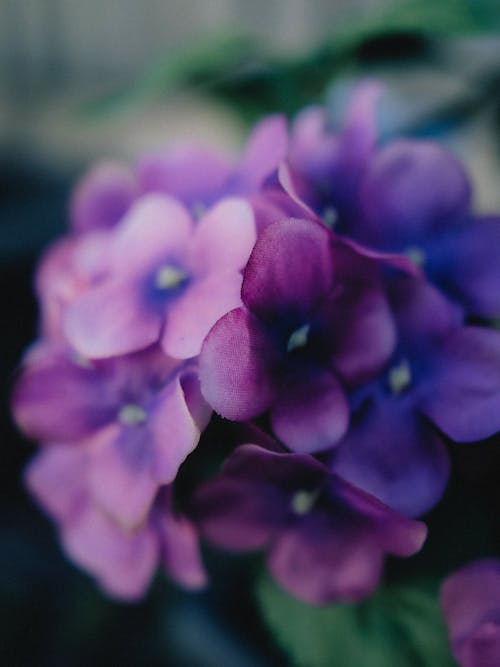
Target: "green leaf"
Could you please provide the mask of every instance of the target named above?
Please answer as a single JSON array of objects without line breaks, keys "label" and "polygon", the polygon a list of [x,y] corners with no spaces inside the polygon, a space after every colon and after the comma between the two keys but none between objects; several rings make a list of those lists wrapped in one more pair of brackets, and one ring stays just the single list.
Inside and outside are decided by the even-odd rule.
[{"label": "green leaf", "polygon": [[446,630],[437,602],[437,590],[428,582],[414,583],[410,585],[388,585],[379,589],[372,597],[360,604],[344,604],[325,607],[313,607],[294,599],[274,584],[269,577],[265,576],[258,581],[257,596],[264,618],[277,642],[288,655],[292,664],[301,667],[449,667],[455,665],[448,648]]}]

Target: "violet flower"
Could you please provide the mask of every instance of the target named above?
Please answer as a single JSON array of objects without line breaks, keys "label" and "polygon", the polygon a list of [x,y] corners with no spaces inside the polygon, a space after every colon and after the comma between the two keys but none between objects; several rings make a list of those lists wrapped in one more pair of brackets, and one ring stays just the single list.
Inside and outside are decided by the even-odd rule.
[{"label": "violet flower", "polygon": [[133,352],[160,341],[166,355],[182,359],[196,356],[207,332],[217,319],[240,303],[241,271],[246,262],[255,241],[256,234],[253,214],[249,205],[240,199],[226,199],[217,204],[196,225],[182,204],[171,198],[161,195],[149,195],[140,199],[121,223],[113,229],[108,248],[106,276],[71,303],[65,313],[64,331],[71,345],[86,358],[103,358]]},{"label": "violet flower", "polygon": [[398,338],[394,353],[383,374],[374,382],[351,395],[352,417],[350,429],[332,456],[333,470],[351,482],[407,515],[418,516],[431,508],[439,501],[445,488],[449,472],[448,456],[442,439],[435,427],[457,442],[471,442],[488,437],[500,430],[500,413],[495,407],[500,400],[500,333],[489,329],[463,325],[463,312],[427,282],[409,277],[401,277],[390,280],[389,294],[398,329]]},{"label": "violet flower", "polygon": [[186,517],[173,513],[170,487],[161,487],[145,520],[136,527],[126,529],[111,518],[94,499],[88,479],[88,471],[91,455],[85,446],[50,445],[34,458],[26,472],[26,483],[31,493],[58,525],[63,546],[69,558],[97,579],[98,583],[109,595],[126,600],[136,600],[144,595],[159,563],[178,585],[191,589],[205,587],[207,579],[200,556],[197,533],[192,523]]},{"label": "violet flower", "polygon": [[284,187],[293,199],[311,209],[339,232],[379,251],[405,253],[424,270],[428,278],[475,316],[494,318],[500,314],[500,218],[496,216],[474,216],[471,212],[471,187],[464,169],[452,155],[440,146],[427,141],[394,141],[376,150],[377,129],[375,110],[379,91],[373,83],[360,86],[347,110],[344,126],[335,134],[327,127],[324,112],[317,109],[303,113],[296,122],[292,135],[289,152],[290,170],[283,168],[281,179]]},{"label": "violet flower", "polygon": [[441,606],[448,625],[451,647],[455,658],[461,667],[497,667],[500,663],[500,559],[486,559],[471,563],[450,575],[444,582],[441,588],[440,597]]},{"label": "violet flower", "polygon": [[339,242],[326,228],[314,222],[303,220],[285,220],[270,225],[259,237],[245,270],[242,292],[244,307],[233,310],[218,321],[205,339],[200,358],[200,376],[203,394],[211,406],[224,417],[238,421],[251,419],[269,410],[273,431],[293,451],[315,452],[331,447],[345,434],[349,419],[349,408],[343,384],[355,386],[376,376],[393,352],[394,324],[381,284],[377,261],[357,253],[355,249]]},{"label": "violet flower", "polygon": [[160,485],[173,481],[182,462],[198,443],[201,432],[208,423],[211,411],[200,394],[196,370],[192,363],[180,363],[166,357],[155,347],[126,357],[90,362],[79,359],[58,345],[45,343],[31,352],[16,386],[13,397],[13,412],[19,427],[28,435],[44,443],[65,443],[67,447],[82,447],[89,452],[87,483],[100,507],[118,523],[126,527],[138,526],[147,514]]},{"label": "violet flower", "polygon": [[266,549],[269,569],[274,578],[293,595],[311,604],[323,604],[336,601],[354,601],[372,592],[378,584],[385,555],[410,556],[420,549],[426,537],[426,528],[422,523],[403,517],[332,473],[320,462],[308,455],[277,453],[249,443],[238,448],[226,462],[219,477],[207,482],[195,495],[193,513],[204,536],[217,546],[236,551]]}]

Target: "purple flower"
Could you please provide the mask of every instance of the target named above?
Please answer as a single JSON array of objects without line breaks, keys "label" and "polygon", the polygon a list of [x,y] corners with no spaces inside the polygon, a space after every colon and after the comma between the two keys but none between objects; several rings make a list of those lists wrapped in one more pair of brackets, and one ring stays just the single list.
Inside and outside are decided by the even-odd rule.
[{"label": "purple flower", "polygon": [[454,657],[461,667],[497,667],[500,663],[500,561],[496,559],[487,559],[468,564],[448,577],[442,585],[440,595],[441,606],[448,625],[451,645]]},{"label": "purple flower", "polygon": [[425,524],[404,518],[331,472],[322,464],[309,455],[277,453],[249,443],[238,448],[226,462],[219,477],[206,483],[195,496],[193,512],[204,536],[220,547],[239,551],[266,549],[268,566],[274,578],[291,593],[309,603],[322,604],[334,601],[354,601],[372,592],[378,583],[385,555],[411,556],[420,549],[426,537]]},{"label": "purple flower", "polygon": [[404,253],[423,269],[430,280],[474,315],[489,318],[500,315],[500,218],[496,216],[474,216],[471,212],[471,187],[464,169],[452,155],[440,146],[427,141],[398,140],[376,150],[377,129],[375,109],[379,91],[374,84],[366,84],[359,88],[347,110],[344,126],[335,134],[327,126],[324,112],[316,109],[305,112],[297,119],[292,135],[289,152],[290,169],[281,168],[281,181],[285,189],[296,202],[301,202],[341,233],[379,251]]},{"label": "purple flower", "polygon": [[97,579],[100,586],[111,596],[123,599],[135,600],[143,596],[159,563],[179,585],[192,589],[202,588],[206,583],[206,575],[201,561],[196,530],[186,517],[172,513],[171,487],[162,487],[144,521],[134,528],[124,528],[113,520],[94,497],[88,478],[91,455],[85,446],[51,445],[38,454],[26,470],[26,484],[36,499],[58,524],[62,543],[66,552],[71,559]]},{"label": "purple flower", "polygon": [[225,418],[238,421],[250,419],[268,410],[274,432],[290,448],[296,451],[314,452],[331,447],[343,436],[348,426],[349,410],[344,385],[354,386],[372,378],[381,370],[393,351],[394,339],[393,320],[381,286],[378,263],[337,240],[326,228],[314,222],[303,220],[285,220],[269,226],[259,237],[245,270],[242,292],[244,307],[233,310],[218,321],[205,339],[200,359],[200,375],[203,393],[210,405]]},{"label": "purple flower", "polygon": [[146,193],[160,193],[169,195],[183,202],[196,218],[223,197],[236,196],[249,197],[258,192],[268,176],[274,172],[285,156],[288,142],[286,122],[283,116],[275,115],[265,119],[255,127],[239,160],[231,159],[213,150],[190,144],[180,145],[170,150],[144,156],[139,162],[136,170],[111,162],[104,162],[91,169],[76,188],[71,204],[71,224],[74,231],[81,232],[112,227],[120,222],[135,201]]},{"label": "purple flower", "polygon": [[85,357],[102,358],[123,354],[145,348],[159,340],[167,355],[181,359],[197,356],[206,333],[217,319],[240,303],[241,271],[247,260],[256,237],[254,218],[250,206],[241,199],[224,199],[195,224],[185,208],[175,200],[163,195],[149,195],[140,199],[121,223],[114,228],[108,247],[106,276],[71,303],[65,314],[64,331],[71,345]]},{"label": "purple flower", "polygon": [[417,516],[433,507],[440,498],[445,488],[449,472],[448,456],[442,439],[431,423],[456,442],[471,442],[491,436],[500,429],[500,415],[495,407],[500,399],[500,333],[486,328],[463,326],[463,313],[427,282],[409,277],[392,277],[389,289],[390,299],[398,329],[398,338],[394,353],[383,374],[374,382],[351,395],[352,417],[350,429],[334,453],[332,459],[333,469],[344,478],[376,496],[393,508],[408,515]]},{"label": "purple flower", "polygon": [[211,412],[200,394],[196,370],[192,363],[180,363],[166,357],[155,347],[127,357],[88,362],[70,354],[67,349],[55,344],[42,344],[30,354],[14,391],[13,410],[17,423],[26,434],[44,443],[63,443],[67,446],[82,447],[89,451],[87,483],[95,499],[114,521],[128,527],[138,526],[147,514],[160,485],[173,481],[182,462],[197,445],[201,431],[208,422]]}]

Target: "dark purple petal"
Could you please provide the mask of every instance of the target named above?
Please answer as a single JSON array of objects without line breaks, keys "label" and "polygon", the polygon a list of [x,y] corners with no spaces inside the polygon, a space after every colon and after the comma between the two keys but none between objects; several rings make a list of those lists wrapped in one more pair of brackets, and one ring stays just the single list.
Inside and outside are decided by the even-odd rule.
[{"label": "dark purple petal", "polygon": [[480,317],[493,318],[500,316],[500,218],[495,217],[473,219],[449,229],[445,234],[437,238],[429,250],[428,260],[425,267],[430,277],[443,289],[465,306],[468,312]]},{"label": "dark purple petal", "polygon": [[216,412],[229,419],[240,421],[255,417],[269,408],[276,394],[277,386],[272,371],[275,361],[275,350],[267,332],[261,323],[253,315],[241,307],[230,312],[218,321],[207,335],[201,351],[200,360],[200,376],[202,392],[206,400]]},{"label": "dark purple petal", "polygon": [[110,394],[105,384],[106,371],[91,365],[72,360],[68,351],[57,346],[41,345],[33,350],[17,383],[13,394],[12,407],[17,424],[27,435],[43,442],[71,442],[87,436],[113,419],[116,413],[118,402],[116,395]]},{"label": "dark purple petal", "polygon": [[245,270],[242,292],[243,303],[254,313],[265,320],[272,322],[290,314],[297,315],[309,315],[332,287],[333,271],[330,245],[331,237],[330,232],[319,224],[312,221],[289,219],[271,225],[264,230],[256,243]]},{"label": "dark purple petal", "polygon": [[154,521],[154,526],[159,537],[161,562],[168,575],[178,584],[189,590],[198,590],[204,588],[209,581],[202,561],[199,544],[198,534],[193,523],[181,515],[174,515],[171,508],[161,508],[161,511],[157,511]]},{"label": "dark purple petal", "polygon": [[439,146],[429,142],[396,141],[380,151],[373,159],[362,183],[360,195],[362,218],[354,230],[355,238],[386,250],[404,250],[425,241],[428,235],[439,229],[463,220],[468,213],[471,195],[468,181],[464,171],[456,159]]},{"label": "dark purple petal", "polygon": [[378,395],[352,422],[347,435],[341,442],[332,459],[332,469],[348,481],[376,497],[389,506],[407,516],[418,516],[428,511],[439,501],[445,489],[449,474],[449,458],[443,442],[415,411],[412,398],[383,397]]},{"label": "dark purple petal", "polygon": [[440,601],[443,612],[448,624],[450,640],[454,656],[461,667],[496,667],[500,662],[500,561],[496,559],[488,559],[474,562],[453,573],[443,583],[440,593]]},{"label": "dark purple petal", "polygon": [[421,390],[422,396],[421,409],[444,433],[457,442],[471,442],[489,437],[500,430],[500,332],[480,327],[464,327],[451,334],[444,344],[436,350]]},{"label": "dark purple petal", "polygon": [[111,227],[117,224],[124,216],[138,195],[138,186],[134,175],[130,169],[117,163],[110,162],[99,164],[90,171],[79,184],[72,198],[71,205],[71,222],[74,229],[79,232],[86,232],[97,229]]},{"label": "dark purple petal", "polygon": [[328,449],[337,443],[346,432],[349,420],[349,408],[345,394],[339,382],[331,372],[319,370],[311,375],[302,375],[286,379],[271,409],[271,422],[274,433],[292,450],[299,453],[311,453]]}]

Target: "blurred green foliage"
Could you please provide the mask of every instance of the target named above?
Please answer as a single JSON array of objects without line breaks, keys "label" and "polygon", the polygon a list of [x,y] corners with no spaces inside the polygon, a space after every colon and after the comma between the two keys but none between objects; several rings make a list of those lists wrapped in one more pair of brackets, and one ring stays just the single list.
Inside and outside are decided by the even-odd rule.
[{"label": "blurred green foliage", "polygon": [[436,586],[428,581],[416,581],[409,585],[388,585],[379,589],[372,597],[359,604],[332,605],[322,608],[309,606],[290,597],[267,577],[263,577],[259,583],[257,593],[263,614],[277,640],[289,655],[291,663],[300,667],[451,667],[455,664],[449,651],[445,626],[438,607]]},{"label": "blurred green foliage", "polygon": [[361,16],[333,25],[328,38],[309,54],[292,57],[277,56],[272,50],[242,35],[221,35],[166,55],[131,86],[93,102],[83,109],[87,116],[101,118],[146,104],[161,96],[183,88],[193,89],[222,100],[231,105],[249,122],[267,113],[278,110],[291,114],[303,106],[322,99],[326,87],[336,75],[355,70],[361,64],[363,49],[367,44],[380,42],[387,38],[402,37],[398,44],[403,56],[425,47],[425,41],[432,38],[473,35],[496,32],[500,27],[500,8],[497,0],[389,0],[379,8],[363,11]]}]

